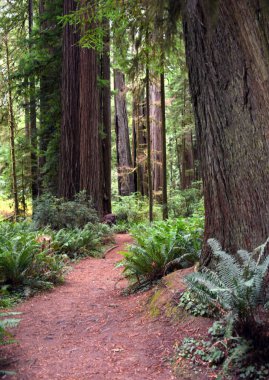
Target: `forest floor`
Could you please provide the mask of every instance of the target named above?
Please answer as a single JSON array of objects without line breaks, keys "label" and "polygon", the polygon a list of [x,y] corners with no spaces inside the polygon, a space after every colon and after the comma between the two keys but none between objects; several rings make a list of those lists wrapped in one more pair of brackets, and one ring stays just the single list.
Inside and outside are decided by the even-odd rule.
[{"label": "forest floor", "polygon": [[[125,296],[122,291],[128,284],[122,279],[121,268],[115,268],[115,263],[122,257],[117,253],[123,250],[126,243],[131,243],[130,235],[118,234],[116,238],[116,247],[108,252],[104,259],[85,259],[74,265],[73,269],[68,275],[64,284],[47,293],[43,293],[29,299],[14,309],[22,313],[20,325],[12,330],[18,343],[1,348],[1,357],[8,358],[8,365],[3,369],[16,371],[17,375],[3,376],[8,379],[31,380],[87,380],[171,380],[176,378],[172,370],[171,361],[175,343],[180,341],[186,336],[196,336],[205,335],[210,322],[203,318],[185,317],[177,321],[163,313],[154,316],[149,311],[149,301],[152,291]],[[183,371],[178,378],[206,380],[212,376]]]}]

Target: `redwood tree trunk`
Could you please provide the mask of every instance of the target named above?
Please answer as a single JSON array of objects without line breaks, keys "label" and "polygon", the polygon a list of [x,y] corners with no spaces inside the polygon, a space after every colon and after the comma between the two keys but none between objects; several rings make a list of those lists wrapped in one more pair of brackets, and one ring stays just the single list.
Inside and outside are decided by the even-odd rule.
[{"label": "redwood tree trunk", "polygon": [[152,180],[151,149],[151,132],[150,111],[150,81],[148,64],[148,60],[147,58],[146,75],[146,79],[145,77],[146,83],[146,115],[147,137],[147,159],[148,181],[148,187],[149,209],[149,221],[152,222],[153,220],[153,195]]},{"label": "redwood tree trunk", "polygon": [[133,172],[131,154],[129,134],[128,121],[127,111],[126,104],[126,99],[125,90],[126,92],[124,74],[118,70],[114,70],[114,88],[117,92],[115,95],[115,118],[116,140],[117,157],[118,179],[119,194],[124,196],[129,195],[135,191],[134,186],[134,176]]},{"label": "redwood tree trunk", "polygon": [[[72,199],[79,190],[80,182],[80,163],[79,154],[80,144],[79,111],[79,104],[80,88],[79,84],[80,72],[79,66],[80,56],[80,50],[77,45],[79,38],[73,25],[67,24],[64,29],[63,36],[63,57],[62,80],[62,118],[60,144],[60,162],[59,185],[59,196],[63,197],[67,199]],[[76,0],[64,0],[64,14],[68,14],[76,9]]]},{"label": "redwood tree trunk", "polygon": [[103,215],[111,213],[111,99],[110,76],[110,47],[109,24],[108,20],[103,20],[103,29],[105,32],[103,44],[104,43],[103,49],[100,60],[100,77],[104,82],[100,89],[100,125],[102,132],[99,134],[100,138],[100,156],[99,156],[101,168],[100,170],[103,202],[102,211]]},{"label": "redwood tree trunk", "polygon": [[[269,173],[268,169],[269,145],[269,20],[268,6],[263,1],[253,0],[219,0],[217,14],[210,14],[206,1],[187,0],[183,16],[183,22],[191,91],[196,120],[196,127],[205,195],[205,241],[209,238],[217,238],[226,250],[233,252],[239,248],[251,250],[265,241],[269,234]],[[206,265],[210,262],[210,254],[204,246],[201,262]]]},{"label": "redwood tree trunk", "polygon": [[100,113],[99,102],[99,90],[97,82],[97,79],[99,71],[99,57],[95,50],[86,48],[81,48],[80,57],[80,190],[85,190],[92,199],[94,206],[101,217],[103,213],[103,188],[100,153],[102,149],[100,145],[101,141],[99,134],[99,117]]},{"label": "redwood tree trunk", "polygon": [[[157,193],[157,199],[158,197],[158,192],[160,192],[162,187],[162,131],[162,120],[161,97],[161,92],[160,85],[159,81],[152,77],[152,81],[150,87],[150,105],[151,141],[151,148],[152,170],[152,183],[153,191]],[[159,196],[160,199],[160,193]]]},{"label": "redwood tree trunk", "polygon": [[134,95],[133,108],[133,121],[134,125],[133,128],[135,132],[132,135],[136,137],[136,141],[133,143],[133,147],[137,150],[133,154],[134,160],[134,164],[136,164],[136,181],[137,191],[142,195],[147,195],[148,193],[147,165],[147,158],[146,154],[147,144],[147,132],[145,122],[145,115],[146,109],[144,99],[144,89],[139,88],[135,91]]}]

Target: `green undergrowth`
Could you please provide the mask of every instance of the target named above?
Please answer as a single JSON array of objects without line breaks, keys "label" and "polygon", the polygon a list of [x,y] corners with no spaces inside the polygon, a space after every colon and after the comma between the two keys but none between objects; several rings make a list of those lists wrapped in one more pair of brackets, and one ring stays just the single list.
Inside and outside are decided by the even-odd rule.
[{"label": "green undergrowth", "polygon": [[0,306],[7,307],[17,299],[23,298],[43,289],[50,289],[55,285],[63,283],[65,274],[69,267],[70,260],[76,259],[89,256],[96,257],[102,257],[104,246],[113,240],[111,229],[106,225],[98,223],[88,223],[82,228],[67,228],[56,231],[48,227],[43,229],[35,230],[32,223],[28,221],[14,223],[8,222],[0,222],[0,285],[2,289],[0,296]]},{"label": "green undergrowth", "polygon": [[[113,228],[115,233],[123,233],[133,229],[138,224],[148,224],[149,206],[149,202],[147,197],[143,196],[138,193],[135,193],[128,196],[114,196],[112,204],[113,213],[115,214],[117,223]],[[184,218],[188,218],[198,214],[202,216],[204,215],[204,209],[201,189],[201,185],[198,181],[196,189],[195,187],[184,190],[171,190],[169,196],[169,200],[168,204],[169,214],[172,219]],[[153,209],[153,219],[156,221],[162,220],[162,205],[155,199]]]},{"label": "green undergrowth", "polygon": [[[179,305],[195,315],[208,316],[218,319],[208,331],[208,336],[207,340],[186,337],[176,349],[176,362],[193,368],[206,366],[211,368],[215,366],[218,374],[218,379],[235,379],[264,380],[269,378],[269,336],[268,332],[269,322],[269,303],[268,280],[269,257],[264,255],[267,242],[252,252],[241,250],[234,256],[223,251],[219,243],[211,238],[208,243],[212,251],[214,265],[214,271],[206,267],[197,273],[190,274],[185,278],[188,288],[181,298]],[[211,315],[207,313],[211,309]]]},{"label": "green undergrowth", "polygon": [[138,225],[132,228],[131,233],[134,239],[134,244],[130,245],[127,252],[122,252],[124,258],[118,265],[124,268],[123,273],[129,280],[132,288],[137,290],[154,283],[168,273],[176,269],[180,269],[189,267],[199,260],[199,253],[201,246],[203,230],[203,218],[199,217],[194,217],[190,218],[181,218],[181,219],[156,222],[149,225],[143,224]]}]

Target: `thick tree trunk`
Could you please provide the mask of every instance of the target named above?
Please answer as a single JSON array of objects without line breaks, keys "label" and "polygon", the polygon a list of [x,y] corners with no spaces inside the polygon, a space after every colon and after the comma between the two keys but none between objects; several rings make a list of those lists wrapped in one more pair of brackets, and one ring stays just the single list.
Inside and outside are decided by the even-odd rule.
[{"label": "thick tree trunk", "polygon": [[91,49],[83,48],[80,53],[80,190],[85,190],[92,199],[94,206],[101,217],[103,213],[103,187],[100,152],[102,151],[100,135],[99,134],[99,117],[100,113],[99,90],[97,81],[99,70],[99,58],[95,50]]},{"label": "thick tree trunk", "polygon": [[103,30],[105,30],[103,51],[100,60],[100,77],[104,82],[100,89],[100,125],[101,129],[100,138],[100,156],[101,174],[102,192],[103,202],[102,211],[103,215],[111,213],[111,99],[110,76],[110,47],[109,24],[108,20],[103,20]]},{"label": "thick tree trunk", "polygon": [[[268,7],[264,2],[256,0],[219,0],[217,14],[210,14],[207,1],[188,0],[183,15],[183,22],[186,45],[187,64],[189,69],[190,85],[196,120],[196,129],[200,154],[205,198],[205,241],[209,238],[217,238],[226,250],[234,252],[239,248],[251,250],[265,241],[269,234],[269,173],[268,169],[269,147],[269,29],[269,16]],[[210,253],[203,247],[202,263],[206,265],[210,262]]]},{"label": "thick tree trunk", "polygon": [[119,194],[124,196],[129,195],[135,191],[134,186],[134,176],[133,172],[131,154],[129,134],[128,121],[126,102],[126,94],[125,81],[124,74],[118,70],[114,70],[114,88],[117,92],[115,95],[115,122],[116,138],[117,160],[118,178],[118,182]]},{"label": "thick tree trunk", "polygon": [[164,73],[161,73],[160,77],[161,93],[161,103],[162,125],[161,129],[162,151],[162,196],[163,220],[169,219],[168,218],[168,209],[167,188],[167,165],[166,144],[166,123],[165,102],[165,78]]},{"label": "thick tree trunk", "polygon": [[[80,148],[79,107],[80,87],[79,83],[80,75],[79,63],[80,59],[80,50],[78,46],[79,35],[73,26],[67,24],[64,29],[63,36],[63,56],[62,79],[62,117],[60,143],[60,161],[59,184],[59,196],[63,197],[67,199],[72,199],[77,192],[79,192],[80,186],[80,161],[79,154]],[[64,14],[68,14],[76,9],[76,0],[64,0]]]},{"label": "thick tree trunk", "polygon": [[146,115],[147,137],[147,160],[148,182],[148,187],[149,209],[149,221],[152,222],[153,220],[153,198],[152,177],[152,171],[151,150],[151,132],[150,111],[150,81],[148,64],[147,62],[146,73]]},{"label": "thick tree trunk", "polygon": [[151,148],[152,170],[152,186],[156,196],[160,199],[160,194],[162,187],[162,137],[161,133],[162,127],[162,120],[161,97],[161,93],[160,84],[158,80],[153,77],[151,81],[150,90],[150,119],[151,127],[150,125],[151,139]]}]

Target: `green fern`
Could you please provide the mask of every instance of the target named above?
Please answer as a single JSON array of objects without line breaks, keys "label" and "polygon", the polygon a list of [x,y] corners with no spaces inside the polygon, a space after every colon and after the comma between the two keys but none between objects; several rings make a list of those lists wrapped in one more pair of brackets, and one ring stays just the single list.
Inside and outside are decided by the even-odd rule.
[{"label": "green fern", "polygon": [[20,321],[20,319],[16,318],[8,318],[22,313],[14,312],[8,312],[6,313],[0,313],[0,317],[4,319],[0,319],[0,345],[4,345],[9,344],[14,342],[12,335],[7,329],[12,328],[17,326]]},{"label": "green fern", "polygon": [[186,277],[186,281],[192,292],[194,292],[198,299],[218,307],[226,315],[227,327],[227,335],[235,331],[245,334],[256,334],[260,329],[261,322],[259,314],[259,309],[264,307],[268,301],[268,295],[266,291],[266,281],[269,265],[269,256],[262,260],[259,254],[259,261],[255,261],[254,256],[246,251],[240,250],[237,256],[233,256],[223,251],[218,241],[211,239],[208,242],[216,262],[215,271],[205,268],[199,273],[192,273]]},{"label": "green fern", "polygon": [[187,220],[185,224],[180,221],[176,222],[174,221],[162,222],[156,222],[149,226],[142,225],[138,226],[132,230],[132,234],[135,240],[135,244],[130,246],[127,253],[122,251],[124,259],[120,264],[124,269],[124,275],[132,281],[139,283],[145,283],[152,282],[160,278],[168,272],[176,267],[178,269],[188,267],[192,265],[199,260],[198,248],[200,247],[198,241],[201,238],[196,235],[196,230],[192,233]]}]

